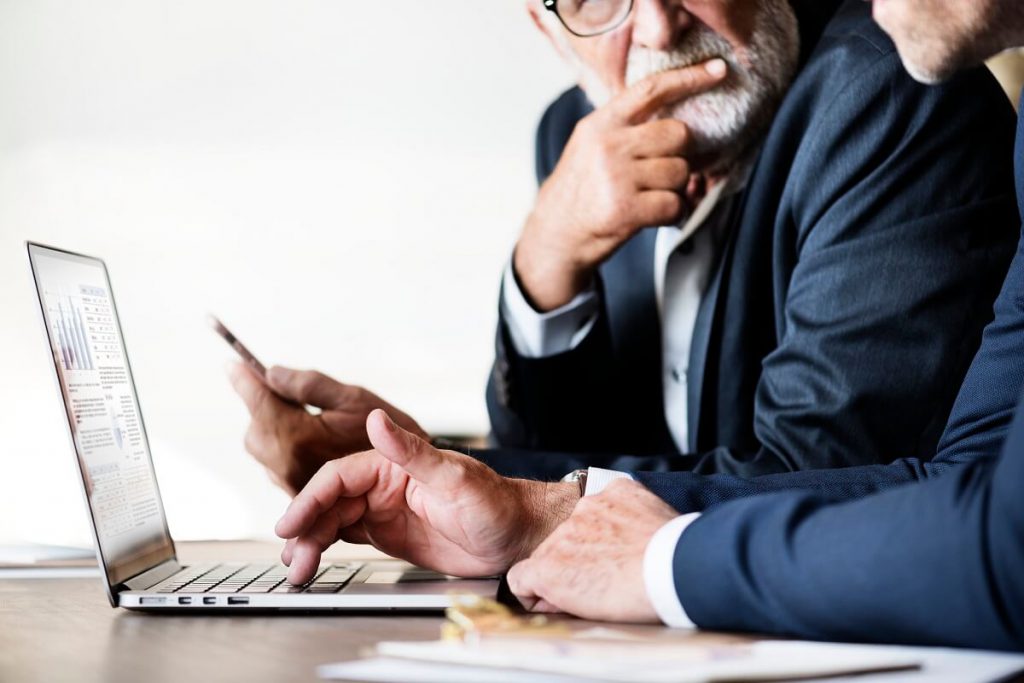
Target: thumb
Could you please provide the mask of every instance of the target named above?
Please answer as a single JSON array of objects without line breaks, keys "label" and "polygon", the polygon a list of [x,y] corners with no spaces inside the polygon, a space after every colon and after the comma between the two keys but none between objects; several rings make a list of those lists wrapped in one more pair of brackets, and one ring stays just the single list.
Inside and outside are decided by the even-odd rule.
[{"label": "thumb", "polygon": [[452,482],[452,477],[460,470],[454,466],[454,461],[420,437],[407,431],[399,426],[382,409],[376,409],[368,416],[366,425],[368,438],[376,451],[386,459],[401,467],[414,479],[428,486],[435,487],[442,487]]},{"label": "thumb", "polygon": [[656,112],[668,105],[710,90],[719,85],[727,77],[729,65],[721,58],[714,58],[702,64],[655,73],[632,85],[608,103],[611,115],[625,123],[634,123],[646,120]]},{"label": "thumb", "polygon": [[267,370],[266,381],[272,390],[283,398],[299,403],[325,408],[338,408],[345,400],[346,394],[351,388],[317,371],[297,370],[279,366],[274,366]]}]

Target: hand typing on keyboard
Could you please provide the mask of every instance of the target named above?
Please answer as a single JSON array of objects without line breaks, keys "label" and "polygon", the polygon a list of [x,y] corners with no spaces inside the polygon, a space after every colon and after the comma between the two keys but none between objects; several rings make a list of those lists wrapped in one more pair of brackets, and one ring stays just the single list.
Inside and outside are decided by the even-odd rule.
[{"label": "hand typing on keyboard", "polygon": [[276,533],[287,541],[281,560],[289,566],[288,579],[292,584],[304,584],[315,574],[322,552],[338,540],[371,544],[388,554],[446,574],[466,577],[495,575],[529,554],[571,512],[580,495],[577,483],[547,483],[502,477],[482,463],[458,452],[436,450],[428,442],[396,425],[382,410],[375,410],[367,419],[367,435],[375,449],[329,462],[321,468],[295,498],[276,527]]}]

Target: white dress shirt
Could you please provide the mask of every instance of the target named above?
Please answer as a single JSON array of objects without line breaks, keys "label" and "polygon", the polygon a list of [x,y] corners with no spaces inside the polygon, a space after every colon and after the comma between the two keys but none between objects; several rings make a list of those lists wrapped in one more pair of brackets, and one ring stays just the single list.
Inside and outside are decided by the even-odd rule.
[{"label": "white dress shirt", "polygon": [[[728,183],[722,182],[711,190],[683,225],[657,228],[654,259],[654,287],[661,324],[663,396],[666,423],[679,452],[688,452],[688,376],[690,352],[697,315],[727,224],[729,200],[735,191],[725,192]],[[501,306],[515,350],[523,357],[541,358],[572,350],[580,344],[594,326],[600,304],[596,289],[591,287],[560,308],[540,314],[528,302],[517,283],[511,262],[505,270]]]},{"label": "white dress shirt", "polygon": [[[699,518],[701,513],[691,513],[677,517],[663,525],[648,542],[643,559],[643,579],[647,595],[658,616],[665,625],[676,628],[695,628],[695,624],[687,615],[675,586],[673,560],[676,547],[687,527]],[[627,473],[596,468],[589,468],[585,492],[585,496],[596,495],[602,492],[612,480],[623,478],[632,479]]]},{"label": "white dress shirt", "polygon": [[[654,286],[661,326],[662,342],[663,393],[666,421],[677,448],[687,453],[689,432],[687,388],[690,352],[697,314],[726,230],[730,201],[743,184],[722,183],[711,190],[682,227],[670,226],[657,228],[654,259]],[[510,261],[504,275],[501,305],[513,344],[520,355],[531,358],[546,357],[574,349],[583,341],[594,325],[600,304],[596,289],[591,287],[560,308],[541,314],[528,303],[517,282]],[[676,546],[687,527],[700,517],[700,513],[690,513],[673,519],[656,532],[646,547],[643,563],[643,578],[647,594],[661,621],[670,627],[691,628],[695,626],[687,615],[676,590],[673,572],[673,559]],[[589,467],[585,495],[597,495],[614,479],[633,478],[627,473]]]}]

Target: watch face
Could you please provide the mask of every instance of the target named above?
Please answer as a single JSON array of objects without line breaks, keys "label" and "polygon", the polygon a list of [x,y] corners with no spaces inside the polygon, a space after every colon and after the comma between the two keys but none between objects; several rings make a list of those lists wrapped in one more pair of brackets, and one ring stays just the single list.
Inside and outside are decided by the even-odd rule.
[{"label": "watch face", "polygon": [[579,469],[571,472],[566,475],[562,479],[563,482],[574,482],[578,484],[581,498],[585,496],[588,471],[587,469]]},{"label": "watch face", "polygon": [[561,481],[564,482],[572,482],[579,481],[581,477],[585,476],[586,470],[582,469],[578,469],[570,472],[563,477]]}]

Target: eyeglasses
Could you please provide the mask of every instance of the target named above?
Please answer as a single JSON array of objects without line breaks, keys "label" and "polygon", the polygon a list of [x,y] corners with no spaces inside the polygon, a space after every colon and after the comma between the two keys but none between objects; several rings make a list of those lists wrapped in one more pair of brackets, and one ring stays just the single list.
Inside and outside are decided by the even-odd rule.
[{"label": "eyeglasses", "polygon": [[633,6],[633,0],[542,0],[546,9],[554,13],[569,32],[580,37],[591,37],[606,33],[620,26],[628,18]]}]

